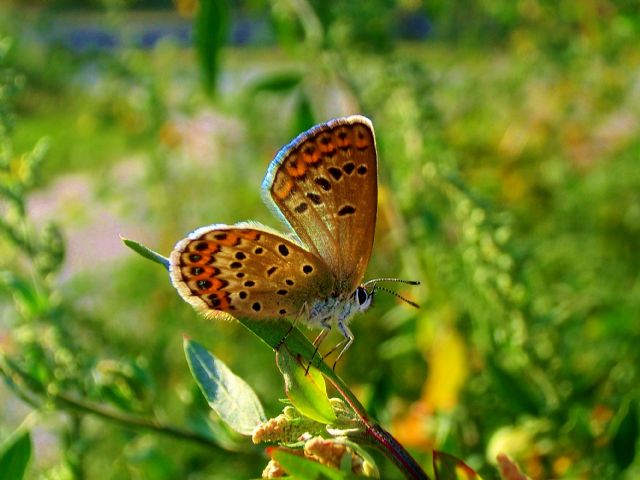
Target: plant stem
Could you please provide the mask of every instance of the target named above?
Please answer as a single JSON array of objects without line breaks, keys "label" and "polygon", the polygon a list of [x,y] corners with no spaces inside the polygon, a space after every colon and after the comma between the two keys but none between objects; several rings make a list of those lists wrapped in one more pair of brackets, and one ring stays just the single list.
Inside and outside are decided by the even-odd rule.
[{"label": "plant stem", "polygon": [[47,392],[46,388],[37,380],[23,370],[14,362],[4,355],[0,354],[0,374],[8,380],[7,384],[25,401],[37,409],[41,406],[37,402],[35,396],[44,397],[62,408],[78,412],[95,415],[128,428],[149,430],[183,440],[188,440],[208,447],[221,448],[215,441],[197,432],[171,425],[165,424],[154,419],[150,419],[113,410],[98,404],[81,399],[66,393]]},{"label": "plant stem", "polygon": [[[348,387],[322,359],[319,355],[314,355],[315,348],[297,328],[292,328],[288,321],[277,321],[269,322],[240,319],[239,321],[276,352],[281,346],[284,337],[291,352],[303,359],[313,359],[312,364],[330,381],[353,410],[366,429],[365,437],[401,470],[407,479],[430,479],[416,461],[392,435],[370,419],[365,409]],[[301,364],[301,368],[307,368],[307,364]]]},{"label": "plant stem", "polygon": [[85,401],[67,394],[55,394],[51,396],[58,405],[81,412],[95,415],[129,428],[149,430],[176,438],[191,441],[208,447],[221,448],[213,440],[196,432],[171,425],[165,424],[154,419],[150,419],[138,416],[115,411],[94,403]]},{"label": "plant stem", "polygon": [[378,424],[372,421],[368,416],[365,409],[350,390],[338,376],[335,374],[327,376],[334,386],[360,419],[366,428],[366,437],[371,440],[376,447],[402,471],[406,478],[418,480],[429,480],[428,476],[417,462],[395,438]]}]

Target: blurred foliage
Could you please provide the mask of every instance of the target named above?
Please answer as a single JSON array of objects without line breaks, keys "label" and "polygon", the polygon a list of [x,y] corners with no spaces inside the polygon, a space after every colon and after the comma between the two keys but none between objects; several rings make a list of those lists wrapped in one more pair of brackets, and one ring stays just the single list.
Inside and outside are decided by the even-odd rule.
[{"label": "blurred foliage", "polygon": [[196,17],[194,23],[194,48],[199,60],[203,86],[204,90],[211,95],[216,87],[221,51],[226,42],[229,29],[230,6],[228,0],[201,0],[198,5]]},{"label": "blurred foliage", "polygon": [[[215,52],[215,98],[209,98],[201,87],[202,70],[192,50],[167,39],[148,51],[125,40],[119,49],[72,50],[49,35],[56,23],[44,10],[0,7],[0,60],[0,286],[0,368],[7,387],[1,390],[0,439],[8,438],[33,411],[42,430],[31,431],[34,453],[27,478],[254,478],[269,460],[213,417],[188,372],[181,349],[181,333],[201,340],[255,389],[269,416],[280,411],[283,386],[271,352],[236,324],[203,321],[178,299],[161,269],[126,252],[116,235],[139,233],[148,245],[165,254],[186,232],[200,225],[254,219],[275,226],[276,222],[261,204],[257,187],[276,149],[312,124],[343,114],[364,113],[375,123],[380,160],[379,224],[369,277],[391,275],[421,280],[424,286],[401,291],[423,305],[417,313],[380,294],[374,310],[353,322],[356,341],[338,370],[372,414],[426,465],[434,448],[457,456],[487,479],[496,478],[496,455],[507,452],[531,478],[636,478],[640,470],[638,446],[640,266],[640,23],[635,2],[598,0],[562,3],[540,0],[482,2],[399,0],[317,1],[255,0],[232,5],[232,23],[260,17],[269,26],[276,49],[258,45]],[[127,40],[127,2],[104,2],[109,11],[99,24]],[[79,185],[89,192],[79,197],[61,195],[66,187]],[[407,43],[398,38],[422,38],[408,33],[414,24],[427,40]],[[384,478],[394,478],[397,472],[376,457]],[[39,7],[71,6],[71,2],[31,2]],[[194,5],[175,4],[188,13]]]},{"label": "blurred foliage", "polygon": [[31,456],[32,445],[30,436],[28,432],[18,432],[15,436],[7,439],[0,447],[0,470],[6,478],[15,479],[21,479],[24,475]]}]

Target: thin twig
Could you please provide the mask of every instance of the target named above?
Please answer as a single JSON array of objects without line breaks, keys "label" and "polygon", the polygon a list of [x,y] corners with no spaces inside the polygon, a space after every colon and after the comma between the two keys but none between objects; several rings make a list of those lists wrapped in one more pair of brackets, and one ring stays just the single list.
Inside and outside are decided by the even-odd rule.
[{"label": "thin twig", "polygon": [[353,410],[365,426],[366,430],[366,435],[378,449],[400,469],[408,479],[423,480],[429,480],[428,476],[417,462],[395,438],[378,424],[372,421],[368,416],[364,408],[354,395],[336,374],[327,377],[331,382],[340,394]]},{"label": "thin twig", "polygon": [[157,420],[124,413],[107,408],[95,403],[86,401],[67,394],[59,394],[51,395],[52,399],[60,406],[70,408],[77,411],[90,414],[95,415],[126,427],[137,429],[144,429],[171,436],[177,438],[191,441],[206,446],[220,449],[221,447],[208,437],[202,435],[194,431],[163,423]]},{"label": "thin twig", "polygon": [[[377,448],[399,468],[408,479],[421,480],[430,479],[421,467],[392,435],[370,419],[365,409],[348,387],[320,357],[316,356],[311,362],[334,386],[347,403],[351,407],[366,429],[365,436],[368,441]],[[285,336],[287,344],[293,355],[298,356],[302,359],[312,359],[315,348],[297,328],[291,330],[290,325],[287,321],[269,323],[242,318],[240,322],[275,351],[282,346],[282,340]],[[302,368],[307,368],[307,362],[300,364]]]},{"label": "thin twig", "polygon": [[149,430],[176,438],[191,441],[208,447],[221,448],[214,440],[197,432],[160,422],[160,421],[117,411],[66,393],[46,392],[45,388],[40,383],[8,358],[3,356],[4,368],[0,368],[0,373],[5,377],[10,387],[24,400],[35,408],[39,407],[32,395],[43,397],[64,409],[94,415],[129,428]]}]

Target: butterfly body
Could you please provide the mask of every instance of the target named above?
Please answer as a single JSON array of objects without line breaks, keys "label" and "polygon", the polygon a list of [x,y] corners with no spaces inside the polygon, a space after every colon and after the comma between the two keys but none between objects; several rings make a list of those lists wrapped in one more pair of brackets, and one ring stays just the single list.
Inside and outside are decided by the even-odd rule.
[{"label": "butterfly body", "polygon": [[368,293],[362,281],[372,250],[377,212],[377,158],[373,128],[368,118],[357,115],[333,120],[311,128],[282,148],[270,165],[262,185],[262,195],[267,204],[293,231],[287,236],[257,223],[245,222],[232,225],[217,224],[198,229],[177,244],[170,258],[170,273],[173,284],[183,298],[206,316],[216,318],[244,317],[259,320],[289,318],[313,328],[322,328],[325,335],[331,328],[337,328],[344,337],[342,354],[354,339],[347,325],[354,315],[370,306],[375,287]]}]

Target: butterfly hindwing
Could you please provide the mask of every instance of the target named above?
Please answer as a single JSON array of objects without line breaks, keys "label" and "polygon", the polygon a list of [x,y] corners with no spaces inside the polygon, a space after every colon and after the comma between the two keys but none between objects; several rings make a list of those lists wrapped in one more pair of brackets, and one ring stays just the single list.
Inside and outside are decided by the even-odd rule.
[{"label": "butterfly hindwing", "polygon": [[326,297],[333,290],[333,277],[323,260],[306,250],[299,244],[265,227],[247,223],[232,225],[214,225],[198,229],[177,244],[170,258],[170,273],[173,284],[185,300],[206,316],[219,318],[240,317],[256,319],[264,319],[286,317],[292,318],[299,314],[304,304],[312,299]]},{"label": "butterfly hindwing", "polygon": [[315,254],[324,260],[336,279],[336,293],[341,294],[351,293],[361,281],[368,264],[373,244],[377,209],[377,157],[373,129],[370,121],[363,116],[353,116],[333,120],[317,126],[302,134],[281,150],[273,161],[263,182],[263,192],[268,202],[274,203],[276,212],[282,215],[303,243]]}]

